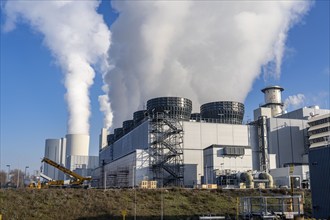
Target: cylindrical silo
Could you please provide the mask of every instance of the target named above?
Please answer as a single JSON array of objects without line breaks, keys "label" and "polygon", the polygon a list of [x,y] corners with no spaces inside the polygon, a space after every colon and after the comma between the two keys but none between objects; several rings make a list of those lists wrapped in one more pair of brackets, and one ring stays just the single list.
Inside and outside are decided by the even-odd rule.
[{"label": "cylindrical silo", "polygon": [[240,103],[241,102],[229,101],[220,101],[216,102],[212,102],[208,103],[202,105],[200,109],[202,119],[209,119],[210,122],[215,122],[229,124],[242,124],[244,115],[244,104]]},{"label": "cylindrical silo", "polygon": [[167,117],[174,118],[184,120],[189,120],[190,118],[191,113],[192,109],[192,101],[186,98],[178,97],[157,97],[159,98],[154,98],[147,101],[147,107],[148,115],[152,116],[153,117],[155,116],[159,113],[166,113]]},{"label": "cylindrical silo", "polygon": [[[45,152],[44,157],[54,161],[59,164],[62,164],[62,152],[63,148],[62,143],[62,139],[46,139],[45,144]],[[59,173],[57,169],[45,163],[44,162],[44,166],[43,173],[48,176],[54,179],[59,179]]]},{"label": "cylindrical silo", "polygon": [[81,134],[68,134],[66,135],[67,145],[67,155],[70,156],[74,155],[75,156],[88,156],[89,154],[89,142],[90,138],[89,135]]}]

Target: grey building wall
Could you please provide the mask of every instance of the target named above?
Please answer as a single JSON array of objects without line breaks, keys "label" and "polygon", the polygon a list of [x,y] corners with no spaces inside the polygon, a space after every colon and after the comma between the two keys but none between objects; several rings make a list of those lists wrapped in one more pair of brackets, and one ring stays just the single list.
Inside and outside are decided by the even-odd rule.
[{"label": "grey building wall", "polygon": [[149,139],[149,135],[148,131],[149,127],[149,121],[146,121],[140,125],[132,130],[132,131],[126,134],[118,140],[113,144],[113,158],[114,160],[119,158],[129,153],[133,152],[137,149],[147,149],[148,147]]},{"label": "grey building wall", "polygon": [[311,190],[312,190],[313,217],[319,219],[330,219],[330,147],[315,148],[311,148],[309,153],[310,175]]},{"label": "grey building wall", "polygon": [[276,154],[276,167],[282,167],[286,164],[290,163],[303,164],[308,163],[304,157],[308,152],[307,125],[307,120],[303,120],[282,118],[268,118],[267,121],[268,132],[269,154]]},{"label": "grey building wall", "polygon": [[99,165],[101,166],[104,160],[104,163],[109,163],[113,160],[115,160],[128,154],[133,152],[137,149],[146,149],[148,148],[149,140],[149,135],[148,131],[149,127],[149,123],[150,122],[146,121],[141,124],[128,133],[123,136],[118,140],[116,142],[109,146],[107,146],[101,149],[99,153]]}]

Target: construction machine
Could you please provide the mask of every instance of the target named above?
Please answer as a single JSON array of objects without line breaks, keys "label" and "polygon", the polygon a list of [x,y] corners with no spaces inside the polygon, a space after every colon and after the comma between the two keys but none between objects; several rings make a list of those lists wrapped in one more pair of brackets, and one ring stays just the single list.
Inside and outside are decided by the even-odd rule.
[{"label": "construction machine", "polygon": [[[56,168],[64,173],[69,176],[70,176],[71,179],[68,185],[66,186],[74,188],[77,187],[83,187],[84,182],[87,181],[89,181],[93,178],[89,177],[84,177],[72,171],[49,159],[45,157],[46,158],[43,158],[42,162],[44,162]],[[50,180],[48,183],[49,186],[59,186],[64,187],[67,185],[65,185],[63,180]]]},{"label": "construction machine", "polygon": [[40,174],[40,178],[41,177],[47,181],[48,188],[49,187],[62,187],[64,184],[64,180],[54,180],[46,175],[40,172],[39,176]]}]

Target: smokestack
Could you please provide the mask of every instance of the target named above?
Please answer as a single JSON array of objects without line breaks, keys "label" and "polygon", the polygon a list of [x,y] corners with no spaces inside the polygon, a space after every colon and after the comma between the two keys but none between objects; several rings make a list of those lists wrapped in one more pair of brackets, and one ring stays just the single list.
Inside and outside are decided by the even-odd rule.
[{"label": "smokestack", "polygon": [[89,139],[90,139],[89,135],[83,134],[68,134],[66,135],[67,145],[67,156],[88,156],[89,154]]},{"label": "smokestack", "polygon": [[264,101],[265,99],[265,104],[261,107],[266,107],[271,108],[271,111],[272,117],[275,117],[282,114],[283,112],[283,105],[284,105],[281,100],[281,93],[284,89],[282,87],[278,86],[270,86],[260,90],[265,94]]}]

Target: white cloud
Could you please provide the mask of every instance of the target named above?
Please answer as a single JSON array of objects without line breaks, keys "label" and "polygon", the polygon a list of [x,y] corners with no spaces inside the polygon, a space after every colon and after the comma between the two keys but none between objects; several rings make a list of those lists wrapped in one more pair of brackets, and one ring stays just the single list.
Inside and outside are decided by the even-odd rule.
[{"label": "white cloud", "polygon": [[296,109],[302,107],[305,103],[306,98],[304,94],[296,94],[298,95],[293,95],[288,97],[284,102],[284,110],[292,109]]}]

